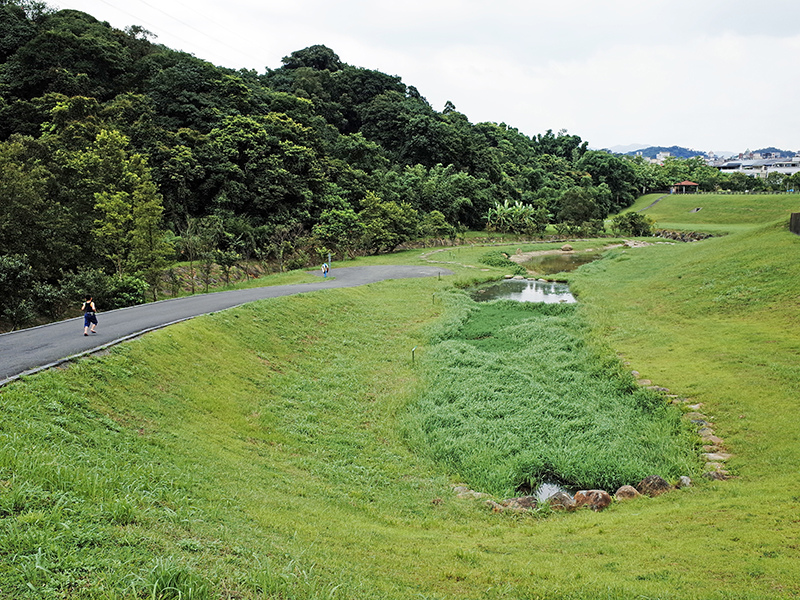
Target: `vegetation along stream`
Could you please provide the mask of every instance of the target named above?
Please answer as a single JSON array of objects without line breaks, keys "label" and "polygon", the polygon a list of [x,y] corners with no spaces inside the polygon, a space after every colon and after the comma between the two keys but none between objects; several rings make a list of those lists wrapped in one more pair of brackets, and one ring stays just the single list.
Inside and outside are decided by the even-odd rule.
[{"label": "vegetation along stream", "polygon": [[[536,490],[546,483],[581,489],[616,489],[656,473],[670,481],[699,469],[693,435],[680,417],[680,412],[656,392],[639,387],[612,352],[592,337],[578,305],[573,302],[521,302],[507,299],[476,303],[466,292],[455,292],[445,297],[447,316],[431,334],[433,343],[423,360],[429,385],[423,398],[411,409],[417,445],[475,488],[500,496]],[[503,286],[528,286],[539,281],[503,282]]]}]

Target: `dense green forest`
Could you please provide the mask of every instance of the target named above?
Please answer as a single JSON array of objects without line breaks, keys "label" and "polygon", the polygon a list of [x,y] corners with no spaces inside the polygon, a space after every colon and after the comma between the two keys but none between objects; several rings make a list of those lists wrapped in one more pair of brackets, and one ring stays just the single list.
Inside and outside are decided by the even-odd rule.
[{"label": "dense green forest", "polygon": [[55,10],[32,0],[0,0],[0,290],[5,300],[0,319],[13,328],[38,317],[57,318],[84,292],[91,291],[106,309],[155,298],[165,270],[177,261],[219,265],[223,270],[243,259],[271,261],[281,269],[311,265],[330,252],[339,257],[385,252],[415,238],[454,239],[464,230],[490,228],[529,235],[543,234],[550,225],[563,235],[596,234],[606,217],[630,205],[638,194],[690,177],[707,189],[752,184],[752,180],[731,183],[697,160],[672,161],[663,167],[590,149],[579,136],[550,130],[530,137],[503,123],[472,123],[450,102],[439,112],[399,77],[346,64],[329,47],[313,46],[288,54],[280,67],[262,72],[227,69],[153,42],[151,33],[136,25],[121,31],[78,10]]}]

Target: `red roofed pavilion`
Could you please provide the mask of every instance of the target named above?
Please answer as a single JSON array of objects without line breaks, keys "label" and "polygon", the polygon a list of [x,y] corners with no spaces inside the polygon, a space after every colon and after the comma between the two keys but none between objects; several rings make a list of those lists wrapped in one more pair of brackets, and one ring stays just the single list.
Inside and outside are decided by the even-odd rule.
[{"label": "red roofed pavilion", "polygon": [[694,193],[699,189],[699,184],[692,182],[687,180],[672,186],[672,193]]}]

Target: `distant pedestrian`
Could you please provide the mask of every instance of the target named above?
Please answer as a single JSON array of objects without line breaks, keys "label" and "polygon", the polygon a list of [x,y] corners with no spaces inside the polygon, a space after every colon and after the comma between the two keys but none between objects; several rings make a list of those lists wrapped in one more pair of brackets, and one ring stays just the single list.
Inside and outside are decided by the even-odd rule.
[{"label": "distant pedestrian", "polygon": [[97,333],[95,329],[98,323],[96,315],[96,308],[92,296],[87,295],[81,309],[84,311],[84,336],[88,336],[91,331],[92,335]]},{"label": "distant pedestrian", "polygon": [[322,266],[322,273],[324,278],[327,278],[329,270],[329,267],[327,263],[323,263]]}]

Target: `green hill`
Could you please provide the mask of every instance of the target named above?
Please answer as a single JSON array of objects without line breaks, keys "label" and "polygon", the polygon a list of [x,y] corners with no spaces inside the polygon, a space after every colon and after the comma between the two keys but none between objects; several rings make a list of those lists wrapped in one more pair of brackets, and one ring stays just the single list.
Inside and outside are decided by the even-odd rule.
[{"label": "green hill", "polygon": [[781,219],[788,221],[791,213],[800,211],[800,194],[649,194],[639,198],[626,212],[638,212],[653,219],[659,228],[704,231],[715,233],[731,232],[760,226],[765,223]]}]

